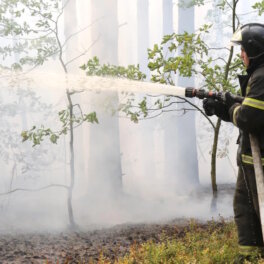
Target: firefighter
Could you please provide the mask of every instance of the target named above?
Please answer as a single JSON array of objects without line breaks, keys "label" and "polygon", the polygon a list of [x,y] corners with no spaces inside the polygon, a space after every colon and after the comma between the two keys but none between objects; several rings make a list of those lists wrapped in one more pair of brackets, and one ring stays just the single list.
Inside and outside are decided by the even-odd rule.
[{"label": "firefighter", "polygon": [[241,93],[245,98],[242,104],[236,102],[230,93],[226,93],[226,102],[224,103],[210,99],[204,99],[203,106],[206,114],[210,116],[214,114],[223,120],[232,123],[239,128],[239,131],[237,161],[239,169],[234,199],[234,215],[238,233],[240,256],[248,259],[257,252],[263,255],[263,242],[260,218],[256,185],[253,163],[249,138],[249,132],[257,136],[260,146],[263,164],[264,166],[264,24],[254,23],[250,23],[242,26],[235,32],[230,43],[241,45],[241,58],[246,69],[247,74],[238,76],[241,89]]}]

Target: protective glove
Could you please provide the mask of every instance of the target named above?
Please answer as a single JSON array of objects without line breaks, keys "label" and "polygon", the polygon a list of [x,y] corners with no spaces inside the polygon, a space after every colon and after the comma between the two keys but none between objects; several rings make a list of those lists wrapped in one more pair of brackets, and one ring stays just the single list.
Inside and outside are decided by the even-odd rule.
[{"label": "protective glove", "polygon": [[215,114],[215,109],[216,101],[214,99],[210,98],[207,98],[203,100],[203,107],[205,112],[207,116],[211,116]]},{"label": "protective glove", "polygon": [[226,92],[225,95],[225,104],[228,111],[235,103],[237,103],[237,102],[234,95],[229,92]]},{"label": "protective glove", "polygon": [[227,105],[223,103],[218,101],[211,98],[207,98],[203,100],[203,107],[206,114],[206,115],[210,116],[215,115],[222,119],[222,120],[226,121],[230,121],[230,119],[228,111]]}]

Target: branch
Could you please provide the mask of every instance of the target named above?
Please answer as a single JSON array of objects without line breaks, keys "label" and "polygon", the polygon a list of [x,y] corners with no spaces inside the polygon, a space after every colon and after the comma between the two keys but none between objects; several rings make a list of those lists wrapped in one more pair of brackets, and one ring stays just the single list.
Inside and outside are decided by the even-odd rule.
[{"label": "branch", "polygon": [[[170,102],[169,104],[165,105],[160,108],[159,107],[157,108],[148,108],[145,110],[150,111],[157,111],[161,110],[165,108],[167,108],[174,104],[182,104],[187,102],[183,101],[175,101],[177,102],[173,101],[175,102]],[[141,109],[141,107],[137,105],[132,105],[129,107],[134,108]],[[179,109],[174,109],[175,111]]]},{"label": "branch", "polygon": [[208,50],[228,50],[229,52],[230,49],[226,47],[221,47],[209,48],[208,46]]},{"label": "branch", "polygon": [[69,187],[65,185],[59,184],[53,184],[39,188],[35,189],[18,188],[12,190],[4,193],[0,193],[0,196],[8,195],[15,192],[20,191],[36,192],[39,191],[53,187],[58,187],[65,188],[67,191],[69,188]]},{"label": "branch", "polygon": [[[65,72],[67,75],[68,71],[67,68],[63,60],[62,55],[62,51],[63,51],[61,42],[58,35],[58,19],[61,14],[60,14],[57,19],[56,23],[55,24],[55,32],[54,30],[55,35],[59,48],[59,60],[64,70],[64,74]],[[66,2],[65,6],[67,4]]]},{"label": "branch", "polygon": [[229,70],[232,70],[240,66],[241,65],[243,65],[243,62],[242,61],[240,62],[239,63],[234,65],[235,66],[229,67]]},{"label": "branch", "polygon": [[[233,9],[233,8],[230,3],[226,0],[224,2],[229,6],[232,11]],[[238,0],[237,0],[235,1],[240,1]]]},{"label": "branch", "polygon": [[49,20],[54,23],[56,23],[56,21],[50,18],[46,17],[40,12],[36,10],[35,9],[30,7],[30,6],[27,5],[27,8],[31,11],[35,12],[41,16],[43,18]]},{"label": "branch", "polygon": [[257,15],[257,10],[252,11],[241,14],[238,15],[242,16],[246,16],[251,15],[256,13]]},{"label": "branch", "polygon": [[176,96],[176,97],[181,99],[184,100],[195,108],[207,119],[214,129],[215,129],[215,126],[209,117],[197,106],[189,101],[188,99],[180,97],[181,96]]},{"label": "branch", "polygon": [[84,31],[90,27],[101,19],[105,17],[106,16],[102,16],[102,17],[97,19],[91,23],[91,24],[87,26],[82,29],[81,29],[78,31],[77,31],[69,36],[64,42],[62,45],[63,48],[71,38],[80,33]]},{"label": "branch", "polygon": [[70,96],[71,95],[84,92],[86,90],[82,89],[80,90],[73,90],[69,91]]},{"label": "branch", "polygon": [[58,16],[56,20],[56,24],[57,24],[59,19],[63,13],[65,8],[69,2],[69,0],[66,0],[64,5],[62,7],[61,11]]},{"label": "branch", "polygon": [[[183,102],[172,102],[169,104],[168,103],[168,107],[173,104],[176,103],[183,103],[185,102],[186,103],[190,104],[193,108],[199,111],[209,122],[213,128],[214,129],[215,129],[215,125],[214,124],[211,120],[199,107],[192,103],[191,102],[191,101],[185,98],[178,96],[172,96],[179,99],[183,101]],[[173,110],[168,110],[171,111],[180,111],[185,109],[178,109],[180,110],[175,109]],[[150,97],[158,97],[161,95],[150,95]],[[151,108],[146,110],[150,110],[152,111],[159,110],[161,109],[153,109],[152,110]],[[138,106],[133,106],[131,107],[140,108],[139,106]],[[161,111],[161,113],[156,116],[158,116],[162,113]],[[163,112],[167,112],[169,111],[165,111]],[[149,118],[144,118],[147,119]],[[187,110],[186,108],[185,110]]]},{"label": "branch", "polygon": [[203,158],[205,162],[207,162],[206,157],[205,159],[204,152],[202,150],[200,145],[198,141],[197,144],[197,145],[202,157]]},{"label": "branch", "polygon": [[[24,72],[18,73],[16,74],[19,75],[27,74],[29,73],[35,69],[40,65],[42,64],[38,63],[36,64],[32,67],[31,68]],[[42,58],[46,59],[50,57],[59,53],[60,53],[60,50],[59,49],[54,52]]]},{"label": "branch", "polygon": [[235,24],[235,20],[236,18],[238,22],[238,26],[240,24],[240,20],[236,12],[236,6],[239,1],[240,0],[233,0],[233,7],[231,7],[232,13],[232,17],[233,33],[234,33],[236,28]]},{"label": "branch", "polygon": [[48,32],[48,33],[42,36],[33,38],[34,37],[30,38],[26,38],[18,37],[20,38],[10,37],[6,37],[0,36],[0,38],[2,38],[8,40],[15,40],[13,41],[25,40],[29,41],[38,40],[45,38],[54,32],[53,30],[50,30],[50,33],[47,29],[46,31],[43,32]]},{"label": "branch", "polygon": [[80,112],[82,118],[83,120],[83,114],[82,110],[80,106],[80,104],[76,104],[72,105],[72,109],[73,108],[76,106],[77,106]]},{"label": "branch", "polygon": [[184,108],[180,109],[166,110],[163,110],[159,113],[156,115],[144,118],[138,118],[138,120],[143,120],[157,118],[155,117],[159,116],[164,113],[173,112],[175,111],[178,112],[182,111],[183,113],[182,115],[186,114],[187,111],[197,111],[196,109],[190,108]]},{"label": "branch", "polygon": [[[220,60],[221,60],[225,63],[227,63],[227,62],[224,58],[220,57],[218,57],[212,60],[212,62],[214,62]],[[229,48],[228,50],[230,51]]]},{"label": "branch", "polygon": [[[192,108],[181,108],[181,109],[165,110],[160,110],[160,112],[159,113],[155,115],[142,118],[138,118],[138,120],[141,120],[152,119],[159,116],[164,113],[171,112],[178,112],[183,111],[183,115],[184,114],[188,111],[197,111],[196,109]],[[118,116],[119,118],[123,118],[130,119],[127,115],[125,116]]]},{"label": "branch", "polygon": [[64,64],[65,66],[65,67],[79,58],[85,55],[96,43],[100,38],[100,34],[97,39],[87,48],[84,52],[70,60]]},{"label": "branch", "polygon": [[122,28],[120,27],[127,25],[129,23],[125,22],[123,23],[118,25],[118,28]]},{"label": "branch", "polygon": [[[206,79],[206,81],[208,84],[209,85],[212,87],[216,90],[217,90],[217,87],[215,86],[216,82],[214,82],[214,83],[207,79],[206,78],[206,74],[202,71],[203,72],[199,71],[200,74]],[[220,83],[221,82],[217,82],[218,84],[222,84],[222,82]],[[206,87],[206,85],[203,86]]]}]

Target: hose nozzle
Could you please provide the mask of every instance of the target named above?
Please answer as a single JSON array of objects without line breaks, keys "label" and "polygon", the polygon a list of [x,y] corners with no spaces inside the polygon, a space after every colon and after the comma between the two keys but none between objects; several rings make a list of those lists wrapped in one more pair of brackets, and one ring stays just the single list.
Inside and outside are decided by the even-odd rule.
[{"label": "hose nozzle", "polygon": [[223,100],[224,98],[224,94],[220,92],[207,91],[203,89],[198,89],[190,87],[187,87],[185,91],[185,96],[191,98],[196,97],[200,99],[209,98],[215,99],[218,100]]}]

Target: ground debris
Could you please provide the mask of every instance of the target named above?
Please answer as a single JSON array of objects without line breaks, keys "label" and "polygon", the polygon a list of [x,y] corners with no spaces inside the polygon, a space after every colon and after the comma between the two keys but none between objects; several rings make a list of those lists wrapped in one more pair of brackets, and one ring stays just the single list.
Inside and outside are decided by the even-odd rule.
[{"label": "ground debris", "polygon": [[[110,228],[86,232],[65,232],[54,234],[28,234],[2,235],[0,238],[0,263],[16,264],[19,263],[31,263],[35,264],[42,263],[89,263],[89,261],[97,261],[101,254],[112,260],[124,255],[129,252],[130,245],[143,243],[150,240],[157,244],[165,237],[169,239],[181,237],[185,234],[186,227],[188,230],[189,220],[185,219],[175,220],[167,223],[151,224],[130,224],[118,225]],[[202,227],[208,224],[203,223],[198,223]]]}]

